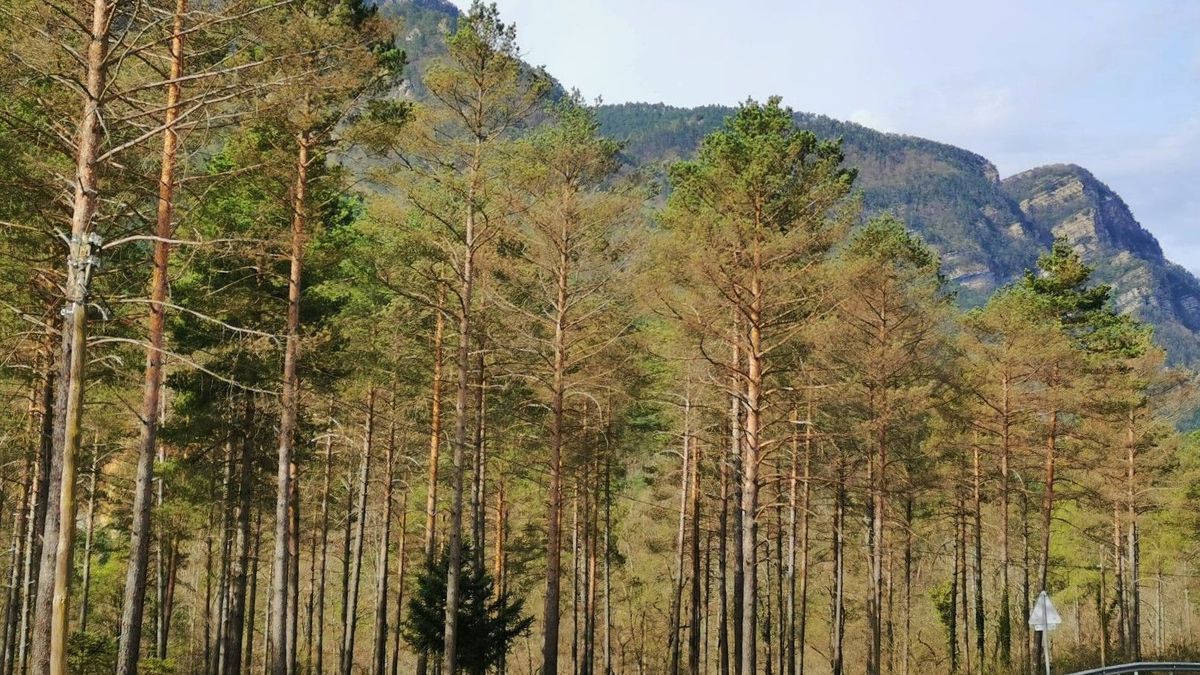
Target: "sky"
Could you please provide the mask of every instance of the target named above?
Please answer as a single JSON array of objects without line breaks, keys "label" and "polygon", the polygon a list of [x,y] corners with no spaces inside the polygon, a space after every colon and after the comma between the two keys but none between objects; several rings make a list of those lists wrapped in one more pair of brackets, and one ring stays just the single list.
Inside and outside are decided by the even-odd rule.
[{"label": "sky", "polygon": [[[562,84],[609,103],[633,101],[689,106],[714,103],[729,104],[779,93],[791,108],[958,145],[991,159],[1003,177],[1047,163],[1073,163],[1085,166],[1122,196],[1142,225],[1157,236],[1169,258],[1200,274],[1200,29],[1200,0],[777,0],[495,0],[505,20],[515,22],[526,60],[547,68]],[[454,0],[464,10],[470,0]]]}]

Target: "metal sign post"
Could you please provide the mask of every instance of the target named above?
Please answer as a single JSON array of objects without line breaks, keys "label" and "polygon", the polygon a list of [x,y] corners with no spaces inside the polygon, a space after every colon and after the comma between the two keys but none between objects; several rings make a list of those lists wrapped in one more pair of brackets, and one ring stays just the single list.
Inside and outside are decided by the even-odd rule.
[{"label": "metal sign post", "polygon": [[1049,633],[1057,628],[1062,622],[1061,616],[1051,601],[1046,591],[1042,590],[1039,595],[1030,614],[1028,624],[1031,629],[1041,633],[1044,658],[1045,675],[1051,675],[1050,643]]}]

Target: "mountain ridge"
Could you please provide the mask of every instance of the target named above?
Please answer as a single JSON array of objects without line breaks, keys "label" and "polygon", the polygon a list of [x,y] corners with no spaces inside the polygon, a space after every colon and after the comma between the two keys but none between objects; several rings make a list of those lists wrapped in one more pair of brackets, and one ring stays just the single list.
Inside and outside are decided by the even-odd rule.
[{"label": "mountain ridge", "polygon": [[[900,218],[940,253],[946,276],[957,286],[962,304],[979,305],[997,289],[1035,268],[1038,257],[1048,251],[1056,235],[1065,236],[1096,269],[1097,280],[1113,285],[1116,307],[1150,323],[1174,363],[1200,363],[1200,281],[1188,270],[1166,258],[1157,239],[1139,223],[1121,197],[1081,165],[1053,164],[1031,168],[1003,178],[993,163],[983,155],[958,146],[918,136],[879,131],[857,123],[814,113],[796,112],[796,124],[826,138],[842,138],[847,165],[857,169],[866,217],[887,211]],[[737,107],[717,104],[692,107],[630,102],[597,106],[602,132],[625,143],[624,158],[631,165],[660,165],[691,156],[705,135],[718,127]],[[409,53],[412,73],[408,94],[421,97],[420,76],[427,64],[445,50],[440,35],[452,30],[461,12],[446,0],[377,0],[382,14],[404,21],[401,43]]]}]

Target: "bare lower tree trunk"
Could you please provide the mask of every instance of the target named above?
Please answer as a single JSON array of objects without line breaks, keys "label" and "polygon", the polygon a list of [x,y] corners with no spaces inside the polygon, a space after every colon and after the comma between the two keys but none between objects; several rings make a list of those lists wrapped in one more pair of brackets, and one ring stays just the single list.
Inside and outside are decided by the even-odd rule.
[{"label": "bare lower tree trunk", "polygon": [[[1044,458],[1043,494],[1041,514],[1041,546],[1039,562],[1039,582],[1041,591],[1048,591],[1048,580],[1050,560],[1051,529],[1054,504],[1055,468],[1059,415],[1058,411],[1051,411],[1049,432],[1046,438]],[[1042,662],[1042,641],[1035,642],[1035,658],[1037,662]]]},{"label": "bare lower tree trunk", "polygon": [[962,616],[963,655],[966,671],[972,671],[972,656],[970,635],[972,622],[970,612],[968,574],[968,556],[967,549],[968,531],[965,500],[965,495],[959,494],[957,508],[959,547],[961,558],[960,596]]},{"label": "bare lower tree trunk", "polygon": [[745,574],[743,550],[743,507],[742,503],[744,460],[743,416],[742,387],[740,374],[742,365],[740,343],[739,321],[735,313],[732,335],[732,350],[730,387],[730,455],[733,490],[733,524],[732,528],[733,548],[732,554],[733,572],[732,615],[733,635],[732,671],[737,675],[743,675],[742,652],[743,645],[744,585]]},{"label": "bare lower tree trunk", "polygon": [[86,633],[88,620],[90,592],[92,547],[94,539],[94,530],[99,449],[98,445],[93,448],[92,463],[89,482],[88,501],[87,513],[85,523],[86,530],[81,585],[81,603],[79,623],[79,629],[80,633]]},{"label": "bare lower tree trunk", "polygon": [[396,620],[393,627],[393,635],[392,658],[390,666],[390,675],[398,675],[401,650],[401,638],[404,614],[405,584],[407,569],[408,501],[410,489],[406,477],[402,494],[400,509],[401,516],[400,537],[398,545],[399,567],[397,575],[396,614]]},{"label": "bare lower tree trunk", "polygon": [[251,537],[250,526],[251,493],[253,473],[253,447],[254,401],[252,397],[247,397],[245,405],[244,430],[239,464],[237,534],[236,540],[237,554],[234,563],[231,598],[227,631],[228,641],[224,669],[225,673],[241,673],[243,637],[246,620],[246,596],[249,573]]},{"label": "bare lower tree trunk", "polygon": [[321,513],[319,578],[317,582],[316,601],[316,675],[323,675],[324,668],[325,607],[326,587],[328,572],[329,505],[332,465],[333,427],[331,418],[325,441],[325,454],[321,504]]},{"label": "bare lower tree trunk", "polygon": [[815,426],[815,419],[813,407],[810,400],[807,414],[808,422],[805,427],[801,503],[801,523],[800,546],[801,550],[800,573],[800,599],[797,656],[797,671],[799,675],[804,675],[807,632],[807,619],[810,565],[811,474],[812,460],[812,448]]},{"label": "bare lower tree trunk", "polygon": [[691,413],[690,397],[685,397],[684,402],[683,442],[681,455],[682,459],[680,478],[678,524],[676,534],[675,563],[669,633],[669,661],[668,674],[676,675],[680,672],[681,650],[681,609],[684,580],[685,535],[689,500],[689,483],[692,476],[690,467],[692,461],[690,417]]},{"label": "bare lower tree trunk", "polygon": [[290,483],[291,495],[289,507],[288,551],[289,565],[289,576],[288,580],[289,596],[287,625],[286,626],[288,653],[287,669],[288,675],[298,675],[297,666],[298,642],[300,562],[299,558],[300,540],[299,536],[300,524],[300,487],[297,463],[293,461],[290,467]]},{"label": "bare lower tree trunk", "polygon": [[700,473],[699,469],[702,459],[702,453],[698,444],[693,443],[691,467],[691,539],[690,544],[691,566],[691,609],[689,633],[688,671],[690,675],[699,675],[701,667],[700,657],[701,653],[701,555],[700,544],[701,532],[700,521],[702,516],[701,507]]},{"label": "bare lower tree trunk", "polygon": [[833,549],[832,612],[830,634],[830,669],[832,675],[844,675],[845,608],[844,598],[845,590],[845,549],[844,538],[846,501],[845,475],[840,452],[837,461],[837,472],[833,516]]},{"label": "bare lower tree trunk", "polygon": [[281,411],[277,465],[277,483],[275,517],[275,542],[272,562],[271,619],[268,639],[270,672],[274,675],[288,675],[290,649],[287,640],[289,585],[289,519],[292,493],[291,476],[298,411],[299,383],[297,373],[300,345],[300,315],[302,260],[306,237],[308,174],[310,166],[310,137],[302,132],[297,139],[296,177],[291,197],[292,211],[286,340],[282,381]]},{"label": "bare lower tree trunk", "polygon": [[225,443],[225,452],[222,485],[222,498],[221,537],[219,549],[219,562],[217,604],[217,629],[215,637],[214,661],[212,671],[215,675],[223,675],[224,658],[228,648],[226,637],[228,613],[229,569],[231,538],[233,523],[233,443],[231,439]]},{"label": "bare lower tree trunk", "polygon": [[604,610],[605,621],[604,636],[604,675],[612,675],[612,627],[611,586],[611,547],[612,543],[611,530],[612,526],[611,507],[611,485],[612,477],[608,457],[605,461],[605,473],[604,496],[605,500],[604,559],[604,565],[603,569],[605,590],[604,599],[605,603]]},{"label": "bare lower tree trunk", "polygon": [[912,651],[912,614],[913,556],[914,500],[910,486],[910,491],[906,498],[905,509],[905,530],[904,567],[904,625],[901,675],[909,675]]},{"label": "bare lower tree trunk", "polygon": [[170,79],[166,89],[165,124],[161,157],[152,273],[150,283],[150,308],[148,320],[148,341],[144,378],[142,407],[139,416],[142,422],[137,454],[138,461],[130,539],[130,560],[126,577],[118,653],[117,675],[133,675],[137,672],[145,598],[150,537],[153,476],[160,408],[165,320],[164,302],[167,295],[170,245],[178,138],[174,126],[178,117],[183,69],[184,17],[187,11],[187,0],[176,0],[173,32],[170,47],[171,54]]},{"label": "bare lower tree trunk", "polygon": [[256,516],[256,520],[254,540],[254,550],[251,567],[249,596],[248,603],[248,614],[246,622],[245,653],[245,663],[241,673],[251,673],[254,653],[254,621],[257,610],[257,595],[262,536],[262,512],[260,508]]},{"label": "bare lower tree trunk", "polygon": [[553,369],[551,389],[550,470],[550,483],[547,501],[547,564],[542,647],[543,674],[558,673],[558,658],[561,558],[562,484],[562,454],[564,443],[564,406],[567,357],[566,350],[567,269],[565,251],[560,253],[557,280],[555,328],[553,338]]},{"label": "bare lower tree trunk", "polygon": [[1007,372],[1002,379],[1001,424],[1000,488],[1001,514],[1000,536],[1001,540],[1001,580],[1000,607],[997,630],[997,649],[1002,671],[1010,667],[1012,660],[1012,619],[1010,573],[1011,562],[1010,551],[1010,466],[1012,446],[1010,416],[1010,382]]},{"label": "bare lower tree trunk", "polygon": [[373,675],[385,675],[387,664],[388,611],[388,585],[390,554],[391,528],[395,462],[396,424],[397,407],[394,392],[391,401],[389,437],[385,455],[383,509],[382,519],[383,523],[379,549],[376,561],[377,572],[376,587],[376,611],[373,642]]},{"label": "bare lower tree trunk", "polygon": [[474,404],[475,410],[474,461],[472,500],[472,536],[474,548],[475,562],[478,569],[485,569],[484,562],[486,551],[486,476],[487,466],[486,443],[486,374],[482,339],[476,366],[478,378]]},{"label": "bare lower tree trunk", "polygon": [[728,553],[727,549],[729,532],[729,479],[731,458],[727,454],[720,458],[719,468],[721,509],[719,517],[718,544],[718,587],[719,591],[718,610],[717,657],[719,675],[729,675],[729,605]]},{"label": "bare lower tree trunk", "polygon": [[[434,358],[431,391],[431,427],[429,448],[428,477],[425,516],[424,562],[427,567],[433,564],[435,551],[441,433],[441,395],[445,314],[445,285],[439,283],[437,291],[437,303],[435,311],[435,327],[433,339]],[[415,671],[417,675],[426,675],[428,667],[428,653],[420,652],[417,656]]]},{"label": "bare lower tree trunk", "polygon": [[983,675],[985,655],[985,613],[983,587],[982,517],[980,452],[978,444],[973,444],[972,505],[973,527],[973,583],[975,599],[974,615],[976,659],[976,673]]},{"label": "bare lower tree trunk", "polygon": [[1129,577],[1128,590],[1130,599],[1129,608],[1129,626],[1130,658],[1135,661],[1140,660],[1142,654],[1140,632],[1141,607],[1140,596],[1140,543],[1138,533],[1138,517],[1136,496],[1135,473],[1136,447],[1133,426],[1133,413],[1130,409],[1127,423],[1126,454],[1126,513],[1128,520],[1128,538],[1127,547]]},{"label": "bare lower tree trunk", "polygon": [[754,257],[750,291],[751,300],[748,319],[748,338],[746,354],[747,371],[745,394],[745,443],[743,453],[742,510],[742,538],[743,598],[741,672],[750,675],[757,673],[757,551],[758,475],[762,437],[760,420],[763,379],[762,308],[764,291],[758,272],[762,265],[760,248],[756,245],[753,252]]},{"label": "bare lower tree trunk", "polygon": [[354,534],[348,597],[346,601],[345,618],[343,629],[343,642],[340,654],[341,660],[340,675],[351,675],[353,668],[357,622],[359,588],[361,577],[367,507],[367,503],[374,424],[375,389],[370,387],[367,396],[367,410],[362,461],[357,487],[358,492]]}]

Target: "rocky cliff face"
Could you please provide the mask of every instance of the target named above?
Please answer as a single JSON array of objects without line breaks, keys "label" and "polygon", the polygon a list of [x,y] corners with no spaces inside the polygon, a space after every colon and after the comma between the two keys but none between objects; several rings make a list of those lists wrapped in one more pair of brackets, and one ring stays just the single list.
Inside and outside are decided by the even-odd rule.
[{"label": "rocky cliff face", "polygon": [[1176,360],[1194,362],[1200,355],[1200,281],[1185,270],[1166,259],[1157,239],[1143,228],[1120,197],[1084,168],[1073,165],[1051,165],[1026,171],[1003,180],[1001,188],[1019,207],[1030,223],[1046,236],[1064,236],[1097,271],[1097,277],[1113,286],[1115,302],[1119,308],[1154,324],[1161,343],[1170,348]]}]

